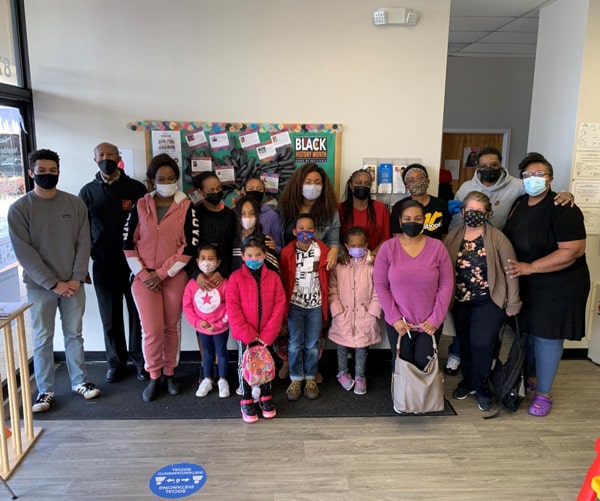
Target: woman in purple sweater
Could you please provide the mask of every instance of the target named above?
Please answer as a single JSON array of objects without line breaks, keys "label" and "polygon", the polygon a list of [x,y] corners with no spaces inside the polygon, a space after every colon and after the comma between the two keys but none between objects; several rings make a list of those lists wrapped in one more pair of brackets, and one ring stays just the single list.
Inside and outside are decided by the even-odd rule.
[{"label": "woman in purple sweater", "polygon": [[451,301],[454,285],[454,272],[448,252],[441,241],[422,234],[424,222],[424,210],[422,204],[415,200],[405,199],[400,204],[400,235],[384,242],[380,248],[374,266],[374,283],[386,320],[388,337],[394,360],[398,336],[401,336],[400,349],[400,356],[423,370],[433,352],[430,336],[436,335],[438,341],[441,334],[439,328],[444,320]]}]

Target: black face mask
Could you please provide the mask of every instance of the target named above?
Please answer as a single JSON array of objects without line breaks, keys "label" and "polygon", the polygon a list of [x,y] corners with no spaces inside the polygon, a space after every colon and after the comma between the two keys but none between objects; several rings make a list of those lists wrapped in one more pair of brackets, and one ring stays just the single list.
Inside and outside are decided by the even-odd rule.
[{"label": "black face mask", "polygon": [[419,235],[423,230],[424,224],[422,223],[410,222],[406,222],[401,224],[401,228],[403,233],[410,237],[415,237]]},{"label": "black face mask", "polygon": [[371,188],[366,186],[355,186],[353,190],[353,194],[357,199],[362,200],[369,198],[370,194]]},{"label": "black face mask", "polygon": [[487,167],[489,168],[481,169],[478,171],[481,182],[491,183],[495,183],[500,177],[502,173],[502,168],[495,169],[497,168],[491,168]]},{"label": "black face mask", "polygon": [[105,174],[109,176],[111,176],[117,169],[118,168],[118,164],[113,160],[109,159],[102,159],[104,160],[100,160],[97,164],[100,170]]},{"label": "black face mask", "polygon": [[265,193],[260,191],[246,191],[246,196],[251,199],[253,199],[260,203],[261,203],[264,198]]},{"label": "black face mask", "polygon": [[57,186],[59,176],[56,174],[34,174],[34,178],[35,184],[42,188],[47,189],[51,189]]},{"label": "black face mask", "polygon": [[205,194],[205,197],[206,201],[213,205],[217,205],[222,201],[223,197],[223,193],[224,192],[220,191],[219,192],[209,193]]}]

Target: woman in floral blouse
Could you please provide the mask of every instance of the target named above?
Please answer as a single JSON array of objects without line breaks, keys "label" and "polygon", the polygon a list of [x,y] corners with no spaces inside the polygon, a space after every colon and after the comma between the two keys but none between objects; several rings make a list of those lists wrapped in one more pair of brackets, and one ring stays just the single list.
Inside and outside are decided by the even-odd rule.
[{"label": "woman in floral blouse", "polygon": [[483,411],[491,411],[492,401],[488,381],[491,370],[492,360],[496,352],[499,334],[506,316],[516,315],[521,308],[518,280],[507,276],[503,269],[509,259],[515,259],[515,253],[511,244],[501,231],[486,223],[491,214],[491,205],[488,197],[481,192],[472,191],[463,199],[462,208],[464,222],[462,226],[451,231],[444,242],[455,265],[455,300],[452,310],[460,347],[462,380],[453,393],[453,397],[461,400],[466,398],[471,394],[476,394],[479,409]]}]

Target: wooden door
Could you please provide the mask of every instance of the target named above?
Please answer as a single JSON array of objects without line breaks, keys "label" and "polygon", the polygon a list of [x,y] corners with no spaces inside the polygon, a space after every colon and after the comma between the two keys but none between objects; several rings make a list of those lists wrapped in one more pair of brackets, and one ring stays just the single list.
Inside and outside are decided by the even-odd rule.
[{"label": "wooden door", "polygon": [[476,155],[482,148],[490,146],[499,149],[505,157],[506,152],[503,151],[504,137],[504,133],[465,133],[443,132],[442,156],[440,168],[444,168],[448,160],[454,160],[455,165],[457,160],[459,162],[458,179],[454,172],[453,179],[453,189],[454,193],[466,181],[472,178],[476,170]]}]

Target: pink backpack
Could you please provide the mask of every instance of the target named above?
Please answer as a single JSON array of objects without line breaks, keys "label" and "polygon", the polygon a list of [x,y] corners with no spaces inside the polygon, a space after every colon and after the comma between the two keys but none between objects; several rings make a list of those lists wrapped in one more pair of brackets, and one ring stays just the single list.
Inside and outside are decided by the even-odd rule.
[{"label": "pink backpack", "polygon": [[266,346],[259,344],[251,347],[247,347],[243,354],[242,361],[242,375],[245,381],[251,386],[265,384],[271,381],[275,378],[275,364],[273,358]]}]

